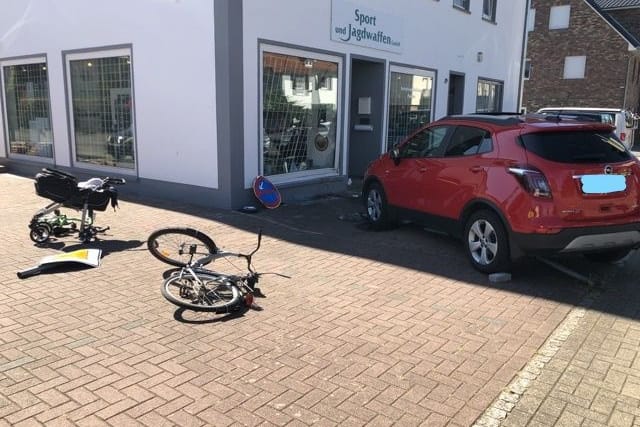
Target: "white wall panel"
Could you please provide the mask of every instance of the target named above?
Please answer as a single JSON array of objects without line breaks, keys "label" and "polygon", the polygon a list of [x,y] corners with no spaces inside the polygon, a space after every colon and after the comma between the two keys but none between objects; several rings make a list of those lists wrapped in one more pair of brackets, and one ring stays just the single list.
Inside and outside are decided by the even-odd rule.
[{"label": "white wall panel", "polygon": [[48,61],[52,123],[56,148],[56,164],[70,166],[70,157],[66,97],[62,52],[125,45],[131,45],[133,61],[133,79],[137,141],[138,170],[141,177],[216,188],[218,184],[217,157],[214,52],[213,4],[212,0],[120,0],[98,1],[74,0],[32,0],[3,2],[0,18],[0,59],[26,55],[46,54]]}]

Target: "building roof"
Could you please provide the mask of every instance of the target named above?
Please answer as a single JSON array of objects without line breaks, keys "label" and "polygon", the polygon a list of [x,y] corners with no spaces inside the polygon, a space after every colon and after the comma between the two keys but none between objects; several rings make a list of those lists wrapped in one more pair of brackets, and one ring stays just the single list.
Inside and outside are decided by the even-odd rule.
[{"label": "building roof", "polygon": [[596,0],[594,1],[601,9],[605,10],[608,9],[623,8],[640,7],[640,0]]},{"label": "building roof", "polygon": [[[640,0],[583,0],[588,4],[625,39],[627,40],[629,44],[636,48],[640,48],[640,34],[633,33],[629,28],[622,24],[611,14],[616,9],[626,7],[640,7]],[[612,6],[612,4],[617,4],[618,6]],[[620,6],[621,4],[625,4],[627,6]],[[607,6],[605,7],[600,5],[602,4]]]}]

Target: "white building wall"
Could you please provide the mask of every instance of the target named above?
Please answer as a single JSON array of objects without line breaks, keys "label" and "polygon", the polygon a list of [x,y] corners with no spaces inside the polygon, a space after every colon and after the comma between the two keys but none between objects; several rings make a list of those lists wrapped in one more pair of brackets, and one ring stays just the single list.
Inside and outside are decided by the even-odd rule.
[{"label": "white building wall", "polygon": [[[346,103],[343,107],[343,118],[349,118],[348,104],[350,68],[350,54],[376,58],[413,67],[431,68],[437,71],[435,90],[435,120],[447,114],[448,87],[444,82],[450,71],[463,72],[465,76],[464,113],[475,112],[477,77],[504,81],[503,111],[517,111],[520,69],[526,0],[497,1],[496,24],[482,20],[482,1],[470,1],[470,14],[453,8],[451,0],[393,0],[351,0],[350,3],[401,17],[403,26],[402,53],[397,53],[373,49],[332,41],[330,36],[331,16],[331,0],[316,1],[284,0],[243,0],[244,45],[245,165],[245,183],[248,187],[259,170],[259,154],[255,148],[259,137],[259,102],[260,86],[259,71],[260,67],[259,40],[266,40],[305,48],[318,49],[346,55],[344,88]],[[344,120],[342,140],[346,140],[348,120]],[[482,62],[478,62],[478,52],[482,52]],[[344,142],[341,150],[347,150]]]},{"label": "white building wall", "polygon": [[[70,138],[68,124],[67,95],[65,91],[63,51],[126,45],[132,46],[132,69],[137,137],[138,175],[141,177],[214,188],[218,187],[214,55],[213,1],[209,0],[172,1],[156,0],[119,0],[97,1],[75,0],[2,1],[0,16],[0,59],[45,53],[48,63],[52,124],[55,148],[55,164],[70,167]],[[6,156],[5,135],[2,131],[0,154]]]}]

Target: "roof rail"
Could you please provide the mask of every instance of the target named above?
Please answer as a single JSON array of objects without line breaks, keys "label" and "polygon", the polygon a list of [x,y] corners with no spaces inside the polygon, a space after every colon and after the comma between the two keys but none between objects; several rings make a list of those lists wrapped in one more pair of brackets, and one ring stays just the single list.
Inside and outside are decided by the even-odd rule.
[{"label": "roof rail", "polygon": [[443,119],[449,120],[470,120],[483,122],[497,125],[510,126],[524,122],[524,121],[519,113],[497,113],[493,114],[487,113],[471,113],[467,114],[446,116]]},{"label": "roof rail", "polygon": [[519,112],[507,112],[501,111],[499,112],[479,112],[473,113],[471,114],[478,115],[501,116],[519,116],[523,114]]},{"label": "roof rail", "polygon": [[559,112],[537,113],[532,114],[532,116],[541,118],[548,121],[559,122],[563,120],[571,120],[589,122],[602,122],[600,115],[596,113],[589,113],[587,112],[583,113],[563,112],[557,111]]}]

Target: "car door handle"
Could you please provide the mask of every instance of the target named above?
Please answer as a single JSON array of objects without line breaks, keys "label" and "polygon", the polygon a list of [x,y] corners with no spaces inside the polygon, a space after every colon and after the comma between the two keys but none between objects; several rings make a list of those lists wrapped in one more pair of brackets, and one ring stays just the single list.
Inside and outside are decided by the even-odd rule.
[{"label": "car door handle", "polygon": [[473,166],[468,169],[473,173],[478,173],[483,171],[485,169],[481,166]]},{"label": "car door handle", "polygon": [[425,167],[421,167],[417,170],[421,173],[425,173],[427,170],[427,168]]}]

